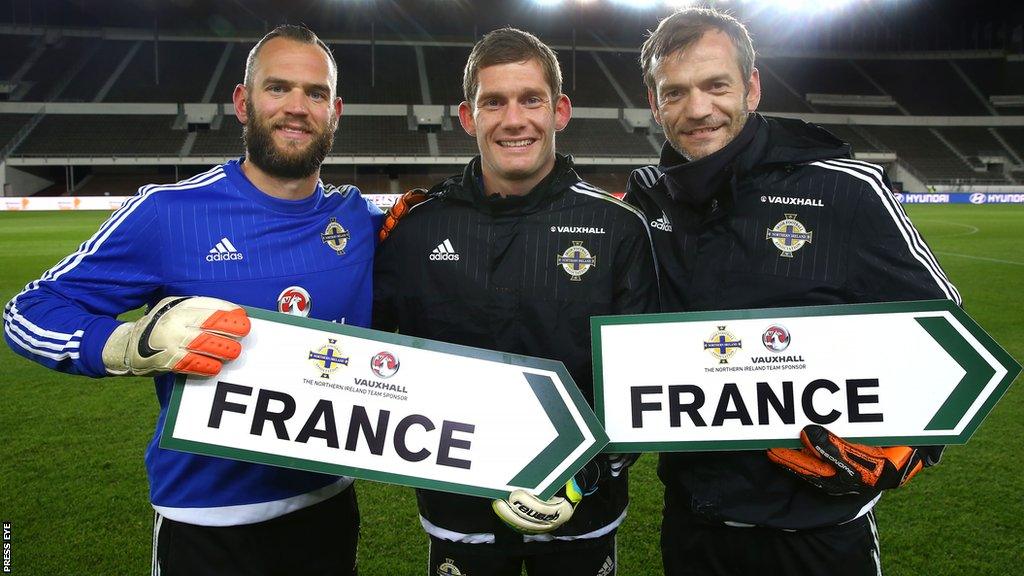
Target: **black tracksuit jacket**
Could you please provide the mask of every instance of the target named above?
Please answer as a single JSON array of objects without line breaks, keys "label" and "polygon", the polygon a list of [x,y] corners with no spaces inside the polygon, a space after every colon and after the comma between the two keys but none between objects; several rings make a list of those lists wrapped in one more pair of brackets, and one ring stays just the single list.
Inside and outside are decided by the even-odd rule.
[{"label": "black tracksuit jacket", "polygon": [[[524,197],[485,197],[480,182],[480,158],[471,161],[463,175],[446,179],[429,191],[429,199],[411,210],[377,251],[375,269],[374,327],[407,335],[562,361],[588,401],[593,405],[590,318],[595,315],[650,313],[659,310],[658,287],[650,237],[642,213],[579,179],[569,158],[559,155],[552,173]],[[421,515],[437,527],[462,534],[496,534],[497,543],[523,541],[495,516],[489,500],[421,489],[417,492]],[[583,499],[572,519],[553,534],[559,536],[586,534],[610,525],[623,515],[628,499],[625,475],[602,484],[597,492]],[[495,390],[495,402],[502,402],[501,390]]]},{"label": "black tracksuit jacket", "polygon": [[[849,159],[849,147],[819,127],[800,121],[750,114],[754,136],[725,169],[731,172],[716,192],[701,205],[693,205],[679,179],[666,182],[686,160],[666,144],[659,164],[635,170],[628,181],[626,201],[642,208],[647,217],[657,254],[665,312],[700,311],[950,298],[960,304],[960,297],[890,191],[888,180],[878,166]],[[761,450],[738,452],[666,453],[660,458],[659,475],[666,487],[666,500],[688,506],[695,515],[711,522],[734,522],[789,529],[800,529],[832,525],[852,519],[869,507],[877,494],[829,496],[775,464]],[[925,448],[926,464],[937,462],[942,448]],[[801,228],[806,236],[783,236]]]}]

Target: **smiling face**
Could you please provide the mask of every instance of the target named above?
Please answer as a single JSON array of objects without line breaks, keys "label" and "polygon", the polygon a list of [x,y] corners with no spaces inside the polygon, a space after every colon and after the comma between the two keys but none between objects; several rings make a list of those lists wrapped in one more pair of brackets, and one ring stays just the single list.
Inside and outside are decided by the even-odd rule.
[{"label": "smiling face", "polygon": [[461,103],[459,111],[460,120],[465,131],[476,138],[481,156],[481,163],[485,189],[490,193],[505,195],[521,195],[527,193],[550,173],[555,163],[555,132],[564,128],[571,117],[571,104],[565,95],[552,95],[541,64],[535,58],[523,62],[500,64],[481,68],[478,73],[478,84],[474,101]]},{"label": "smiling face", "polygon": [[653,69],[654,91],[648,91],[649,103],[656,120],[662,127],[668,141],[682,155],[689,160],[698,160],[721,149],[736,137],[743,128],[749,112],[756,109],[760,99],[759,72],[753,68],[750,78],[744,79],[740,70],[735,47],[727,34],[713,28],[702,35],[698,41],[663,58]]},{"label": "smiling face", "polygon": [[334,96],[336,74],[326,53],[317,44],[307,44],[281,37],[268,40],[260,49],[254,72],[247,85],[236,85],[234,97],[236,115],[244,125],[243,136],[246,147],[246,159],[271,176],[284,179],[301,179],[315,175],[332,146],[342,108],[341,99]]}]

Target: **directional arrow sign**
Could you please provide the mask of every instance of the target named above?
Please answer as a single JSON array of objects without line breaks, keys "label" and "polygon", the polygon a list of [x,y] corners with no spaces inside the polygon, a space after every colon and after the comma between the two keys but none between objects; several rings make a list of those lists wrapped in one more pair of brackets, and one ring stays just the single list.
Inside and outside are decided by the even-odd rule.
[{"label": "directional arrow sign", "polygon": [[663,451],[740,450],[782,446],[797,447],[800,428],[814,422],[854,441],[877,445],[964,444],[1020,371],[1020,365],[959,308],[947,300],[592,318],[595,377],[595,409],[611,440],[605,451]]},{"label": "directional arrow sign", "polygon": [[522,488],[548,498],[607,443],[607,436],[561,362],[460,346],[247,308],[253,329],[243,341],[243,355],[214,378],[179,377],[174,388],[160,446],[195,453],[492,498],[505,498],[513,489]]}]

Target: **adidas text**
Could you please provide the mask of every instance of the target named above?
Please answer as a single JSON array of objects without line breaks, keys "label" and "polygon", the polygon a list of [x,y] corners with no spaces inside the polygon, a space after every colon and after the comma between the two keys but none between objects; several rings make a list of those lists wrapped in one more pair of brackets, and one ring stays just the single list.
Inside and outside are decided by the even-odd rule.
[{"label": "adidas text", "polygon": [[433,261],[458,261],[460,257],[459,258],[459,254],[447,253],[439,254],[441,253],[431,253],[428,258]]},{"label": "adidas text", "polygon": [[226,261],[243,260],[244,256],[240,253],[234,252],[232,253],[224,253],[208,254],[206,257],[206,261],[211,262],[222,261]]}]

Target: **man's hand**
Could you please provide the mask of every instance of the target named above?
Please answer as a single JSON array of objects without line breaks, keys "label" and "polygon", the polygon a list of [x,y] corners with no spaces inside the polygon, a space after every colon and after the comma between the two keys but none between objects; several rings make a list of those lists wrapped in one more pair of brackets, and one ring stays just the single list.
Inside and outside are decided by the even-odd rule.
[{"label": "man's hand", "polygon": [[801,432],[801,440],[806,449],[796,450],[781,448],[768,449],[767,455],[770,459],[831,495],[858,494],[899,487],[907,482],[922,469],[924,463],[916,449],[904,446],[882,448],[850,443],[833,434],[822,426],[808,425]]},{"label": "man's hand", "polygon": [[385,214],[382,226],[378,234],[380,243],[387,239],[400,220],[407,214],[410,209],[428,198],[426,189],[412,189],[403,194],[388,210]]},{"label": "man's hand", "polygon": [[529,492],[522,490],[514,490],[505,501],[497,499],[492,501],[492,508],[499,518],[511,527],[519,532],[527,534],[537,534],[550,532],[557,529],[571,518],[576,505],[583,498],[576,493],[579,499],[573,501],[567,492],[566,497],[555,496],[548,500],[541,500]]},{"label": "man's hand", "polygon": [[220,371],[223,361],[238,358],[242,347],[236,339],[248,335],[250,323],[244,309],[225,301],[206,297],[169,297],[161,300],[140,320],[119,325],[107,340],[102,352],[102,359],[109,374],[116,375],[143,375],[166,372],[212,376]]},{"label": "man's hand", "polygon": [[529,534],[536,534],[550,532],[557,529],[571,518],[576,506],[581,502],[584,497],[597,491],[600,482],[606,478],[617,477],[636,461],[640,454],[601,454],[590,461],[565,484],[563,496],[555,496],[548,500],[541,500],[531,493],[521,490],[513,491],[507,500],[494,500],[491,507],[503,521],[517,531]]}]

